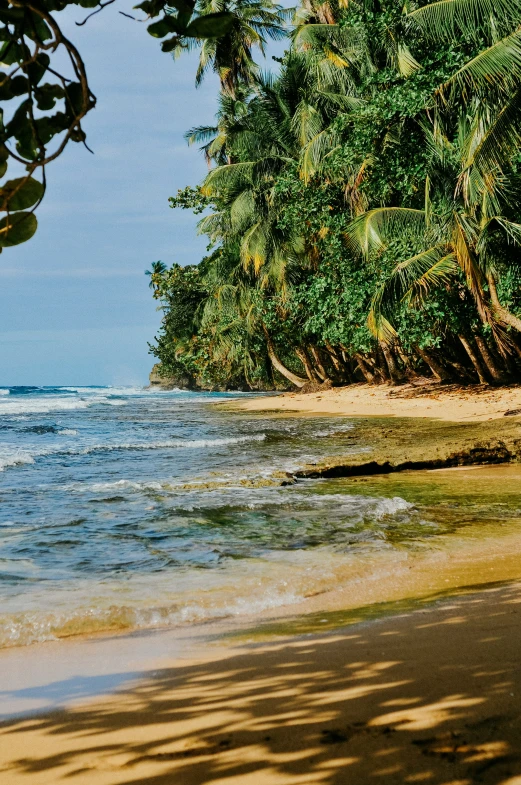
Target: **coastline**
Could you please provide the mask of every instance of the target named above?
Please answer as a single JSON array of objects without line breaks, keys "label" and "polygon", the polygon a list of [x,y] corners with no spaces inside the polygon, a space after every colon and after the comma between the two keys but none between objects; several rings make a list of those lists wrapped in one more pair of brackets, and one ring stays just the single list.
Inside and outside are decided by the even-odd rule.
[{"label": "coastline", "polygon": [[358,383],[344,387],[330,388],[307,394],[292,392],[276,395],[251,398],[225,405],[234,409],[252,412],[292,412],[306,414],[335,415],[347,417],[383,417],[428,418],[451,422],[480,422],[510,416],[517,410],[517,415],[521,415],[521,385],[504,387],[476,386],[467,387],[430,385],[420,386],[410,385],[392,386],[384,384],[378,386]]},{"label": "coastline", "polygon": [[174,658],[109,695],[58,712],[14,720],[0,725],[0,768],[7,784],[49,785],[64,781],[87,785],[134,785],[138,783],[204,785],[214,782],[245,785],[351,784],[421,782],[466,785],[475,783],[517,785],[521,782],[521,710],[519,704],[521,673],[519,668],[521,583],[443,601],[430,607],[324,633],[200,647],[194,655]]},{"label": "coastline", "polygon": [[[504,529],[469,527],[446,548],[441,534],[438,549],[405,553],[394,570],[369,583],[362,568],[356,585],[307,597],[302,603],[234,621],[161,631],[92,637],[0,651],[0,664],[13,663],[21,651],[18,683],[0,685],[3,700],[28,700],[19,717],[0,723],[0,770],[9,785],[50,785],[65,780],[80,785],[169,785],[173,782],[201,785],[217,781],[222,785],[329,785],[418,782],[440,785],[521,784],[521,714],[516,697],[521,693],[521,673],[517,663],[521,637],[518,612],[521,601],[521,536],[514,521]],[[520,415],[503,415],[521,405],[521,389],[437,392],[411,399],[394,395],[401,388],[385,388],[370,403],[372,416],[357,409],[346,391],[254,398],[232,403],[233,410],[296,413],[297,417],[324,413],[357,418],[357,436],[372,452],[364,452],[302,468],[295,477],[359,476],[404,470],[429,452],[439,473],[405,472],[402,477],[474,478],[480,483],[519,483]],[[39,657],[49,664],[32,686],[25,677]],[[41,695],[55,703],[37,707]],[[31,699],[40,713],[27,715]],[[356,394],[363,397],[369,388],[359,385]],[[479,466],[488,463],[513,463],[509,466]],[[353,436],[346,430],[346,449]]]},{"label": "coastline", "polygon": [[[278,396],[248,399],[220,405],[234,411],[302,416],[336,416],[356,420],[356,437],[367,449],[354,455],[347,448],[345,457],[334,456],[302,467],[294,473],[294,479],[325,477],[350,477],[392,473],[397,471],[435,469],[521,462],[521,386],[498,388],[483,387],[463,388],[415,387],[409,384],[398,387],[383,385],[377,387],[359,384],[307,394],[289,393]],[[346,434],[346,448],[353,436]]]}]

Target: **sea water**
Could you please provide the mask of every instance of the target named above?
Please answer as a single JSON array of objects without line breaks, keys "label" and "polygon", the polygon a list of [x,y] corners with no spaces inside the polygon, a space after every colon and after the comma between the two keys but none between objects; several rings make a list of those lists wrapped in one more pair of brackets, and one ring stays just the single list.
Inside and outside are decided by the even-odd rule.
[{"label": "sea water", "polygon": [[[430,500],[403,482],[398,487],[376,481],[371,484],[344,480],[300,480],[292,485],[292,474],[301,466],[327,457],[371,451],[357,436],[357,419],[330,417],[296,417],[286,414],[265,415],[231,410],[213,405],[239,398],[241,394],[197,393],[130,388],[65,386],[61,387],[13,387],[0,390],[0,648],[82,634],[177,626],[254,613],[289,605],[350,582],[378,578],[402,563],[411,549],[434,545],[441,534],[468,523],[472,500],[450,504]],[[505,512],[499,500],[482,502],[478,514],[495,522],[512,518],[512,503]],[[521,507],[521,492],[514,490],[514,505]]]}]

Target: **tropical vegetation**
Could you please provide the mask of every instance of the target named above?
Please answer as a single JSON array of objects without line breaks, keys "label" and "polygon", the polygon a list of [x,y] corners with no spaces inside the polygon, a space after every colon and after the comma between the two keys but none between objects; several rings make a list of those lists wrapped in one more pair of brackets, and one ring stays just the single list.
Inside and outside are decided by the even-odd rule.
[{"label": "tropical vegetation", "polygon": [[[427,376],[442,382],[497,384],[520,378],[521,370],[521,0],[441,0],[426,4],[393,0],[305,0],[287,23],[287,13],[267,0],[235,0],[231,3],[202,1],[199,13],[223,13],[232,8],[235,21],[226,34],[226,42],[192,39],[191,45],[200,47],[199,79],[211,67],[220,77],[219,109],[214,126],[192,128],[187,134],[188,143],[199,145],[210,166],[204,182],[182,190],[170,200],[171,206],[200,213],[199,231],[208,237],[208,254],[196,264],[185,267],[156,263],[149,272],[151,286],[163,312],[161,329],[151,349],[163,375],[187,378],[193,386],[253,389],[362,381],[395,383]],[[253,59],[253,50],[263,51],[268,39],[287,35],[288,46],[275,73],[263,73]]]}]

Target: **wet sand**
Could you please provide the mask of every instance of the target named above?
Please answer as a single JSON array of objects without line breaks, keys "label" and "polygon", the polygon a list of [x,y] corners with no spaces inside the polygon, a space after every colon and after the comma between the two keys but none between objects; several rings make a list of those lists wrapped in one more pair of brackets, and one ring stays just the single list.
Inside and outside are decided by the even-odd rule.
[{"label": "wet sand", "polygon": [[511,785],[521,784],[521,623],[521,583],[449,601],[434,607],[324,634],[281,638],[267,642],[215,647],[194,658],[174,661],[160,673],[151,672],[113,695],[50,715],[22,719],[0,726],[0,776],[5,785],[73,783],[80,785],[205,785],[304,785],[364,785],[368,783],[431,783],[435,785],[472,785],[476,783]]},{"label": "wet sand", "polygon": [[[0,653],[0,699],[4,702],[24,697],[40,708],[69,704],[65,709],[7,720],[0,725],[0,781],[9,785],[49,785],[62,782],[83,785],[282,785],[364,785],[368,783],[426,783],[434,785],[521,785],[521,535],[518,510],[501,524],[465,527],[461,532],[437,538],[436,547],[403,554],[391,572],[370,583],[361,568],[359,585],[311,597],[299,606],[283,608],[270,619],[247,619],[224,635],[225,627],[203,628],[192,638],[184,631],[47,644]],[[504,496],[521,482],[521,466],[517,465],[443,470],[434,474],[442,483],[473,481]],[[9,666],[19,654],[18,680],[9,684]],[[48,665],[31,681],[39,655]],[[406,473],[392,482],[408,482]],[[370,482],[389,482],[384,476]]]},{"label": "wet sand", "polygon": [[521,386],[498,388],[489,387],[463,388],[456,390],[432,389],[414,397],[406,397],[416,392],[411,385],[399,386],[355,384],[345,387],[326,390],[308,394],[290,393],[268,397],[257,397],[234,403],[233,408],[248,411],[266,411],[303,412],[325,415],[335,414],[352,417],[426,417],[455,422],[465,422],[480,421],[504,417],[505,413],[518,410],[521,415]]}]

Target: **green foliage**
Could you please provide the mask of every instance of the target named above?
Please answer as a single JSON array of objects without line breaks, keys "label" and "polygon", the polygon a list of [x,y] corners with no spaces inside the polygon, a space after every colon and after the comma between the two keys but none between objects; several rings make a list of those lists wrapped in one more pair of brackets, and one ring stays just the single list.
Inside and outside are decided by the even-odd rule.
[{"label": "green foliage", "polygon": [[250,74],[236,72],[233,92],[224,81],[216,126],[191,129],[188,140],[199,143],[213,168],[200,187],[182,190],[169,203],[205,214],[198,226],[216,250],[200,267],[205,290],[197,310],[197,323],[187,314],[167,333],[185,295],[172,288],[173,300],[167,302],[168,284],[163,294],[165,321],[155,352],[164,365],[179,357],[185,317],[194,335],[183,349],[183,363],[193,362],[199,376],[233,384],[239,370],[248,385],[257,371],[299,384],[306,374],[310,380],[392,379],[432,372],[440,379],[497,381],[519,373],[521,292],[519,267],[521,182],[519,178],[521,112],[519,27],[521,7],[506,0],[496,7],[487,0],[452,0],[404,10],[398,0],[341,5],[308,3],[297,9],[292,44],[280,62],[280,74],[258,77],[252,90]]}]

